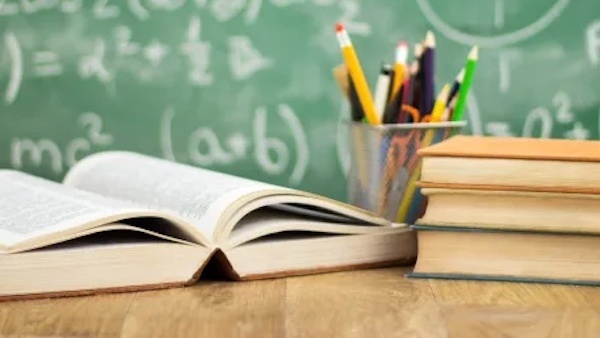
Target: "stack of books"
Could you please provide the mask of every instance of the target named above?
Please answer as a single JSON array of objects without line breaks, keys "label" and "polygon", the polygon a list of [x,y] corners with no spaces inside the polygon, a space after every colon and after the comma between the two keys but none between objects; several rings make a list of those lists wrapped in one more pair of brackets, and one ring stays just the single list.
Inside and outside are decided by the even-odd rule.
[{"label": "stack of books", "polygon": [[413,224],[418,240],[418,256],[412,277],[489,280],[503,280],[573,284],[600,284],[600,141],[591,141],[472,136],[458,135],[438,144],[421,149],[422,169],[418,185],[428,200],[426,212]]}]

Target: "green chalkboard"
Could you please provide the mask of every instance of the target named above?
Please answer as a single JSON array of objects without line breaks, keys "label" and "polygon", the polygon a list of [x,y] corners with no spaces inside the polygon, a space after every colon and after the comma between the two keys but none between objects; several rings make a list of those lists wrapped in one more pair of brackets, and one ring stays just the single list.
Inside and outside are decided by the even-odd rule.
[{"label": "green chalkboard", "polygon": [[0,4],[0,167],[16,168],[53,179],[61,179],[71,165],[86,154],[108,149],[126,149],[344,199],[348,156],[342,121],[350,114],[331,75],[331,69],[342,61],[332,26],[339,20],[345,21],[371,86],[375,81],[380,63],[391,59],[396,42],[402,38],[412,44],[422,39],[429,28],[437,37],[436,87],[454,78],[472,44],[480,44],[480,59],[467,112],[469,123],[466,133],[590,139],[599,137],[600,79],[600,3],[596,0],[521,0],[459,1],[419,0],[401,1],[313,0],[30,0],[2,0]]}]

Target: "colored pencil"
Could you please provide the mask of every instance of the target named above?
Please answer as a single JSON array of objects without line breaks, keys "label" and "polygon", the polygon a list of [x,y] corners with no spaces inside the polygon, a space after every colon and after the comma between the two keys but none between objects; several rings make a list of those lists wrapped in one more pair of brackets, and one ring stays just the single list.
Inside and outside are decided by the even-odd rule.
[{"label": "colored pencil", "polygon": [[391,66],[387,64],[382,64],[379,75],[377,79],[376,85],[374,93],[374,102],[376,111],[380,119],[382,118],[386,109],[386,105],[388,101],[392,70]]},{"label": "colored pencil", "polygon": [[431,111],[434,104],[434,96],[435,90],[434,86],[435,66],[435,49],[436,43],[434,33],[428,30],[423,47],[422,66],[423,66],[422,73],[421,102],[421,114],[424,115]]},{"label": "colored pencil", "polygon": [[404,82],[406,75],[406,64],[408,57],[408,47],[406,42],[402,41],[397,44],[395,55],[395,61],[393,71],[394,75],[394,79],[392,89],[392,93],[391,98],[393,98],[396,93],[400,88]]},{"label": "colored pencil", "polygon": [[462,68],[460,72],[457,75],[453,83],[451,88],[447,99],[446,106],[449,106],[451,101],[452,101],[458,92],[459,89],[464,77],[464,68]]},{"label": "colored pencil", "polygon": [[410,75],[408,83],[407,94],[404,99],[404,100],[407,105],[412,106],[417,109],[419,109],[418,98],[420,83],[419,78],[419,74],[420,66],[419,68],[420,59],[422,52],[422,44],[417,43],[414,48],[414,58],[412,63],[410,67]]},{"label": "colored pencil", "polygon": [[380,124],[371,95],[359,61],[347,32],[342,24],[338,23],[336,26],[336,34],[341,50],[344,59],[357,93],[363,110],[368,123],[374,125]]},{"label": "colored pencil", "polygon": [[437,98],[434,106],[431,113],[431,122],[440,122],[442,117],[443,112],[446,105],[446,101],[449,94],[450,88],[449,84],[445,84],[439,94]]},{"label": "colored pencil", "polygon": [[478,47],[476,44],[471,50],[468,56],[467,61],[465,66],[465,70],[464,77],[458,92],[458,98],[454,110],[452,114],[452,121],[460,121],[462,118],[463,111],[466,104],[467,96],[470,89],[474,73],[478,59]]},{"label": "colored pencil", "polygon": [[401,87],[395,94],[391,102],[387,106],[383,116],[383,123],[388,124],[402,122],[399,121],[401,108],[403,102],[403,98],[405,90]]}]

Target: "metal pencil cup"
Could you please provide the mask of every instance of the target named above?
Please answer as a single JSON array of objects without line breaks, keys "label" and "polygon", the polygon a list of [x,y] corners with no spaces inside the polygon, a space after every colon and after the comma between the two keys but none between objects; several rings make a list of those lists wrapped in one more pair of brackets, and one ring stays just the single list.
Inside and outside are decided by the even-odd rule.
[{"label": "metal pencil cup", "polygon": [[416,219],[422,216],[426,206],[427,201],[415,185],[420,176],[421,161],[417,153],[418,149],[437,143],[459,133],[466,124],[465,120],[454,122],[389,124],[373,126],[366,123],[354,122],[348,122],[348,131],[350,155],[350,165],[347,183],[348,202],[356,206],[373,212],[391,221],[400,223],[413,224]]}]

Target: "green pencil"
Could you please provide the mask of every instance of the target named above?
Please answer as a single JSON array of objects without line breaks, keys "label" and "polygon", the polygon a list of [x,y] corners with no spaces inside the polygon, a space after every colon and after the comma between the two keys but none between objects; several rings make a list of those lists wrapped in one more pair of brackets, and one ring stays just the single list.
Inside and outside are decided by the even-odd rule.
[{"label": "green pencil", "polygon": [[471,50],[468,56],[465,68],[464,78],[459,90],[457,101],[452,116],[451,121],[459,121],[462,119],[462,115],[466,101],[469,90],[471,86],[473,76],[476,66],[478,59],[478,47],[476,44]]}]

